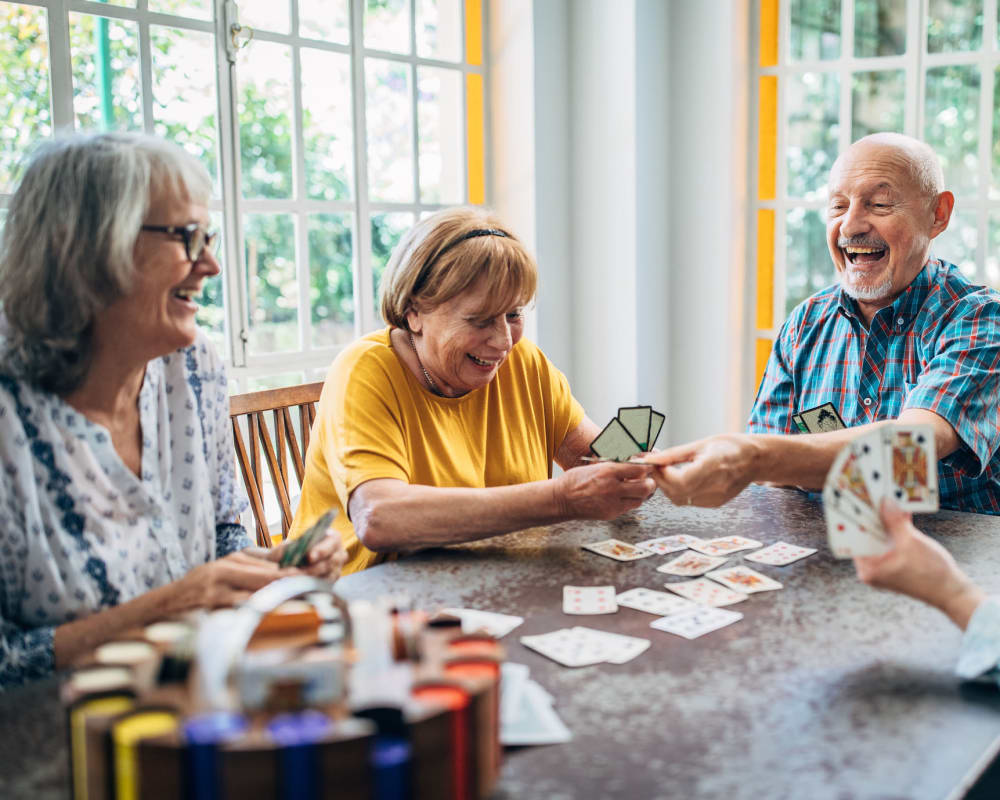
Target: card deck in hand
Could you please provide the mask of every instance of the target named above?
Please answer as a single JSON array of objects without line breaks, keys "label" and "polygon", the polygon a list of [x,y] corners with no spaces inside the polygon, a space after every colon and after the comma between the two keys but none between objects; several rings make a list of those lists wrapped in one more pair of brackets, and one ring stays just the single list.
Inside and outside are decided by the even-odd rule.
[{"label": "card deck in hand", "polygon": [[700,538],[684,534],[678,534],[669,536],[656,538],[643,541],[636,544],[636,546],[653,552],[657,554],[664,555],[684,550],[696,543],[703,542]]},{"label": "card deck in hand", "polygon": [[637,587],[617,595],[616,600],[619,606],[633,609],[660,616],[665,616],[689,607],[694,606],[693,602],[677,595],[641,587]]},{"label": "card deck in hand", "polygon": [[726,555],[740,551],[760,547],[761,542],[740,536],[728,536],[697,542],[689,545],[692,549],[704,554],[713,556]]},{"label": "card deck in hand", "polygon": [[696,576],[701,575],[717,567],[726,562],[728,558],[705,555],[700,553],[689,552],[683,554],[668,562],[657,567],[657,571],[667,574],[682,576]]},{"label": "card deck in hand", "polygon": [[784,587],[781,583],[748,567],[740,565],[708,573],[706,577],[716,581],[736,591],[749,594],[758,592],[778,590]]},{"label": "card deck in hand", "polygon": [[743,614],[739,612],[717,608],[696,605],[691,608],[654,621],[649,624],[652,628],[684,637],[691,640],[734,623],[743,618]]},{"label": "card deck in hand", "polygon": [[583,548],[618,561],[631,561],[653,556],[653,552],[616,539],[610,539],[582,545]]},{"label": "card deck in hand", "polygon": [[620,407],[617,414],[593,441],[590,446],[592,452],[601,460],[626,461],[632,456],[652,450],[662,429],[665,419],[665,415],[647,406]]},{"label": "card deck in hand", "polygon": [[718,607],[729,605],[744,601],[749,597],[746,593],[734,591],[714,581],[703,578],[697,578],[693,580],[665,584],[665,588],[703,605]]},{"label": "card deck in hand", "polygon": [[328,531],[336,516],[336,510],[331,509],[326,512],[299,537],[285,544],[278,565],[282,567],[300,567],[308,564],[308,554],[311,548],[327,535]]},{"label": "card deck in hand", "polygon": [[751,561],[776,566],[785,566],[818,552],[816,548],[803,547],[784,542],[778,542],[753,553],[745,554],[744,559]]},{"label": "card deck in hand", "polygon": [[618,609],[615,597],[616,591],[614,586],[603,586],[585,587],[566,585],[563,589],[563,610],[564,614],[589,615],[606,614],[615,613]]},{"label": "card deck in hand", "polygon": [[799,416],[809,433],[822,433],[845,429],[846,427],[836,408],[832,402],[828,402],[821,405],[801,412]]}]

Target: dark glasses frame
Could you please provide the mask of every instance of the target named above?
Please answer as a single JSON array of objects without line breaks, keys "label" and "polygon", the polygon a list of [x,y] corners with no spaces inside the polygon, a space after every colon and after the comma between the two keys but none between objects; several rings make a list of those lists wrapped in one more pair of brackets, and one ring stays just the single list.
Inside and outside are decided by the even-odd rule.
[{"label": "dark glasses frame", "polygon": [[214,253],[214,246],[218,240],[218,231],[206,229],[198,223],[190,223],[183,226],[170,226],[142,225],[141,230],[153,232],[158,232],[180,237],[184,243],[186,256],[192,264],[196,264],[205,251],[209,250]]}]

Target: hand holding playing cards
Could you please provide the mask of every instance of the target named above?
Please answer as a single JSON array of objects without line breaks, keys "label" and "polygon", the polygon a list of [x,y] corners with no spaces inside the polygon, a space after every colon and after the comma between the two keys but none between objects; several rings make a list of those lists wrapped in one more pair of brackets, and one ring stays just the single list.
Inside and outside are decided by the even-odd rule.
[{"label": "hand holding playing cards", "polygon": [[751,437],[743,435],[716,435],[689,444],[673,447],[663,451],[643,455],[643,463],[658,465],[652,475],[660,489],[677,505],[720,506],[739,494],[751,482],[754,450]]},{"label": "hand holding playing cards", "polygon": [[889,498],[881,503],[880,516],[893,545],[892,549],[883,555],[858,557],[854,561],[859,579],[874,587],[904,594],[929,604],[942,611],[957,625],[964,630],[972,614],[985,597],[984,593],[962,572],[950,554],[939,544],[914,527],[911,514],[903,511]]},{"label": "hand holding playing cards", "polygon": [[603,462],[569,469],[555,481],[556,501],[563,514],[573,518],[611,520],[640,505],[654,493],[656,486],[650,475],[653,469],[643,464]]},{"label": "hand holding playing cards", "polygon": [[[348,556],[340,536],[337,532],[331,530],[326,533],[304,553],[303,562],[297,566],[300,571],[310,575],[332,581],[338,578]],[[271,559],[280,562],[284,547],[290,547],[295,542],[289,541],[283,544],[281,548],[273,548]]]}]

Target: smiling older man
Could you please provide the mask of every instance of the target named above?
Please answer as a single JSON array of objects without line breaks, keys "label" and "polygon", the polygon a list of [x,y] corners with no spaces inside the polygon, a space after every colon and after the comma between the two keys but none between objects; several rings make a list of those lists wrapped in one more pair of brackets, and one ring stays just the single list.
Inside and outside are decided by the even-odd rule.
[{"label": "smiling older man", "polygon": [[[969,282],[956,266],[929,257],[930,242],[947,228],[955,198],[945,189],[938,157],[926,144],[900,134],[882,133],[860,139],[836,160],[830,175],[827,239],[839,282],[810,297],[794,310],[778,335],[750,417],[748,434],[714,436],[649,457],[662,466],[654,475],[663,491],[677,503],[720,506],[754,480],[820,489],[837,451],[864,428],[892,421],[930,424],[934,427],[938,454],[940,498],[942,507],[1000,515],[1000,294]],[[849,429],[789,436],[794,430],[792,414],[832,402]]]}]

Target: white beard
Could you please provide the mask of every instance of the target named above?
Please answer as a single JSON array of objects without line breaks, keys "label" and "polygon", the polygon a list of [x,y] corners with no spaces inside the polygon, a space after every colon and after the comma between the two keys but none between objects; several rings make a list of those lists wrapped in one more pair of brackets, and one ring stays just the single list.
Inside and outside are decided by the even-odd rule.
[{"label": "white beard", "polygon": [[855,286],[850,279],[850,268],[846,266],[839,276],[840,284],[845,293],[853,299],[868,302],[878,301],[887,298],[892,292],[892,279],[890,275],[882,282],[872,286]]}]

